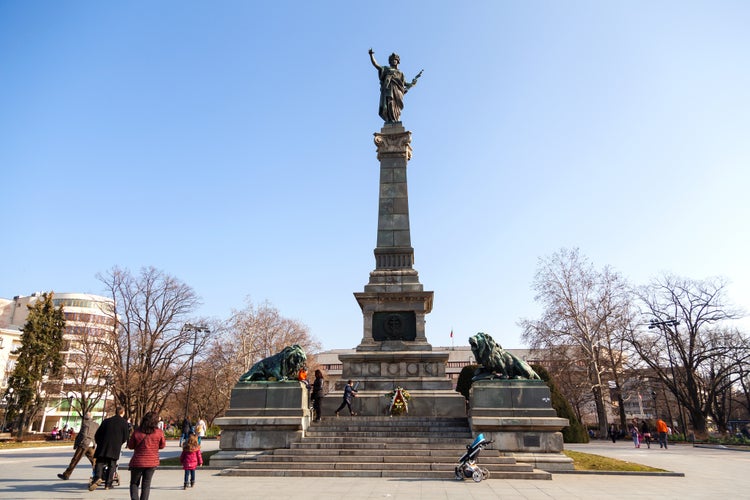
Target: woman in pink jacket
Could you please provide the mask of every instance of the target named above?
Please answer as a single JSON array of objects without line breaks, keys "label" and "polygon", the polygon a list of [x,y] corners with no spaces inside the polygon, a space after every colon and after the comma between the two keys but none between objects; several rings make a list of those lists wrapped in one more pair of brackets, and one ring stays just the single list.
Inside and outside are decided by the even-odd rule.
[{"label": "woman in pink jacket", "polygon": [[[126,447],[135,451],[129,463],[130,477],[130,500],[148,500],[151,482],[153,475],[160,462],[159,457],[159,450],[166,446],[166,441],[162,430],[158,428],[158,415],[154,412],[148,412],[144,416],[139,427],[131,434]],[[139,485],[142,489],[139,497]]]}]

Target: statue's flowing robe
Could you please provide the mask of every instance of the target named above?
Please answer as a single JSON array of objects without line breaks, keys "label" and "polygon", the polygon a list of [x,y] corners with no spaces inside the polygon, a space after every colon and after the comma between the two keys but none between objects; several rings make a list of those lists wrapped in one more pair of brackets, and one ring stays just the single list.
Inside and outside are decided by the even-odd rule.
[{"label": "statue's flowing robe", "polygon": [[381,87],[379,109],[379,116],[387,123],[398,122],[403,108],[403,98],[406,91],[403,73],[397,69],[389,66],[387,67],[380,67],[378,71]]}]

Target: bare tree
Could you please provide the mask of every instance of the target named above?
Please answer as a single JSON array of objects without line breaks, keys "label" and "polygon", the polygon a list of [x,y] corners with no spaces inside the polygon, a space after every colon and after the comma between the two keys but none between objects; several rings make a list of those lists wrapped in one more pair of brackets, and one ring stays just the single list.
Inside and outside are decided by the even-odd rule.
[{"label": "bare tree", "polygon": [[296,320],[285,318],[277,309],[267,302],[257,307],[247,298],[245,309],[233,311],[233,315],[229,322],[225,347],[231,348],[230,355],[233,360],[231,364],[236,371],[236,381],[242,373],[259,360],[277,353],[287,346],[295,344],[299,344],[308,354],[320,351],[320,343],[310,334],[307,326]]},{"label": "bare tree", "polygon": [[541,259],[533,283],[533,288],[537,293],[534,299],[543,304],[544,310],[540,320],[522,320],[521,325],[524,329],[523,339],[534,348],[549,348],[557,346],[574,347],[584,363],[590,388],[596,408],[599,432],[603,436],[607,434],[608,423],[605,396],[609,386],[605,375],[620,373],[622,357],[612,352],[620,350],[620,333],[631,320],[629,301],[629,287],[622,277],[607,267],[600,271],[595,270],[592,264],[576,250],[563,249],[550,257]]},{"label": "bare tree", "polygon": [[587,419],[588,413],[586,409],[593,401],[590,383],[588,377],[587,363],[581,361],[582,357],[576,348],[568,346],[553,346],[548,348],[535,351],[532,359],[539,359],[550,375],[555,381],[561,393],[566,397],[574,411],[578,420],[584,424],[588,424]]},{"label": "bare tree", "polygon": [[137,276],[116,267],[104,274],[97,276],[105,285],[114,302],[111,317],[114,323],[107,353],[114,383],[113,391],[119,404],[128,409],[132,417],[137,421],[148,411],[160,409],[174,390],[184,381],[192,359],[205,345],[209,336],[209,331],[194,332],[183,327],[199,304],[199,300],[192,288],[173,277],[151,267],[142,269]]},{"label": "bare tree", "polygon": [[[651,320],[649,330],[635,329],[630,333],[630,341],[640,357],[653,371],[689,414],[696,435],[703,438],[707,433],[706,416],[711,414],[717,393],[723,391],[727,385],[739,380],[739,374],[732,380],[732,373],[739,373],[736,363],[728,363],[721,359],[729,356],[736,347],[736,343],[725,335],[720,334],[720,327],[729,321],[740,317],[739,313],[725,303],[725,281],[717,278],[700,281],[666,275],[638,290],[638,296]],[[686,422],[681,422],[682,432],[686,431]]]},{"label": "bare tree", "polygon": [[93,412],[95,407],[102,401],[108,389],[106,384],[107,372],[107,331],[99,327],[85,326],[83,327],[75,327],[75,338],[70,341],[68,352],[68,359],[65,365],[65,378],[72,382],[67,385],[67,389],[72,391],[78,395],[78,403],[76,411],[82,416],[89,412]]},{"label": "bare tree", "polygon": [[212,334],[211,339],[201,351],[195,365],[190,401],[186,402],[186,393],[181,386],[169,404],[170,414],[179,414],[179,409],[188,407],[191,415],[204,417],[210,425],[216,417],[223,415],[229,407],[232,390],[237,383],[240,376],[259,360],[277,353],[287,346],[295,344],[301,345],[308,356],[308,367],[314,367],[314,353],[320,350],[320,343],[311,336],[307,327],[298,321],[286,318],[274,307],[266,302],[257,307],[248,297],[244,310],[234,310],[231,318],[222,324],[211,325]]}]

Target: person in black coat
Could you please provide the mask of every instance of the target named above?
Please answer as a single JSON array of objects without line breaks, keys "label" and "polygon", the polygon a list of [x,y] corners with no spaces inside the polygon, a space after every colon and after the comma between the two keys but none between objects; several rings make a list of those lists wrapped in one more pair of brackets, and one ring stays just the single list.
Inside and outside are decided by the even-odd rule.
[{"label": "person in black coat", "polygon": [[324,378],[320,369],[316,369],[315,372],[315,379],[313,384],[312,395],[313,406],[314,416],[314,421],[320,421],[322,416],[321,411],[321,407],[322,399],[324,396]]},{"label": "person in black coat", "polygon": [[187,416],[183,419],[181,433],[179,444],[181,448],[185,442],[186,443],[188,439],[190,434],[193,430],[192,424]]},{"label": "person in black coat", "polygon": [[[96,460],[93,480],[88,490],[93,491],[103,482],[105,483],[105,489],[111,487],[114,476],[115,468],[117,462],[120,456],[123,444],[127,442],[129,435],[128,422],[124,417],[125,411],[123,407],[118,407],[116,411],[116,415],[104,420],[95,434],[96,450],[94,456]],[[109,468],[104,478],[105,467]]]}]

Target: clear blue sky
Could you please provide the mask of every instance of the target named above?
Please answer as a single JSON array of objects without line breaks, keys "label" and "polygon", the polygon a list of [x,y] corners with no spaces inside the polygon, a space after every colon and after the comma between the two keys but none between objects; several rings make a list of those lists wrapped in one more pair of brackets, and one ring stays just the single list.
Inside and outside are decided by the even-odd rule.
[{"label": "clear blue sky", "polygon": [[750,185],[750,3],[745,1],[512,1],[443,2],[59,1],[0,1],[0,208],[4,221],[0,252],[0,298],[40,291],[103,293],[95,275],[116,265],[134,270],[153,265],[191,285],[203,299],[202,315],[225,318],[249,296],[256,304],[268,300],[286,316],[305,323],[326,348],[354,348],[362,337],[362,315],[352,293],[362,291],[375,264],[379,166],[371,136],[383,125],[377,114],[378,80],[366,53],[371,46],[382,65],[394,50],[408,79],[424,68],[419,84],[407,95],[402,121],[413,134],[409,179],[412,242],[421,282],[435,293],[433,312],[427,317],[427,335],[433,346],[450,345],[449,332],[455,330],[455,345],[466,345],[468,336],[485,330],[507,347],[522,347],[518,319],[539,315],[530,286],[539,259],[565,247],[577,247],[599,267],[609,265],[638,285],[665,271],[696,279],[719,275],[731,280],[730,297],[737,307],[750,306],[750,204],[747,192]]}]

